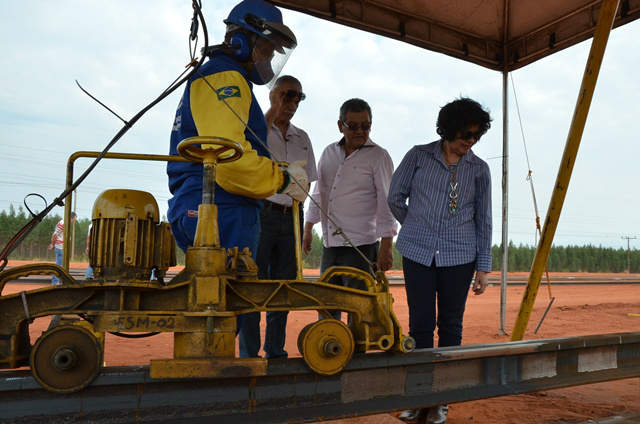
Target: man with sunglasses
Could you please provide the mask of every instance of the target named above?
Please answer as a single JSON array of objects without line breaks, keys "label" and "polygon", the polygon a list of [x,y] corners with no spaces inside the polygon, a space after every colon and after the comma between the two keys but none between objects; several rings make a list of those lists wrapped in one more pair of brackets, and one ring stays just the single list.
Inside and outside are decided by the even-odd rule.
[{"label": "man with sunglasses", "polygon": [[[402,225],[396,245],[403,258],[403,267],[409,312],[409,335],[416,341],[416,349],[434,348],[434,329],[438,327],[438,347],[457,346],[462,342],[463,317],[468,294],[475,273],[472,290],[476,296],[482,294],[488,285],[487,275],[491,270],[492,211],[490,170],[488,164],[474,154],[472,148],[491,127],[491,115],[477,102],[468,98],[459,98],[442,107],[438,115],[436,131],[441,139],[428,144],[414,146],[406,155],[393,176],[389,194],[389,204],[394,215]],[[446,423],[448,406],[440,405],[430,408],[404,411],[399,417],[404,422],[417,422],[424,418],[430,424]]]},{"label": "man with sunglasses", "polygon": [[[337,126],[343,136],[341,140],[328,146],[323,152],[318,163],[318,178],[311,197],[321,206],[322,211],[311,201],[306,217],[303,242],[305,254],[311,250],[313,224],[321,222],[323,234],[323,247],[321,265],[321,273],[332,266],[351,266],[372,273],[371,265],[385,272],[393,266],[393,238],[397,233],[397,224],[387,204],[387,194],[394,168],[392,160],[387,151],[372,141],[369,136],[372,123],[372,113],[369,104],[361,99],[354,98],[347,101],[341,106]],[[332,283],[362,290],[367,290],[365,283],[360,279],[344,276],[332,279]],[[331,312],[336,319],[340,319],[340,311]],[[341,234],[346,235],[349,245]]]},{"label": "man with sunglasses", "polygon": [[[265,114],[270,129],[268,137],[268,146],[273,160],[290,163],[304,161],[309,183],[317,180],[315,158],[310,139],[306,132],[290,123],[301,102],[306,98],[299,80],[292,76],[285,75],[278,78],[269,94],[271,107]],[[292,197],[282,194],[275,194],[265,200],[260,214],[261,232],[256,258],[259,279],[292,280],[297,277],[292,201]],[[286,337],[287,311],[266,312],[266,331],[264,345],[264,350],[267,358],[287,358],[289,353],[284,349]],[[258,357],[261,343],[260,336],[260,312],[245,314],[243,324],[239,334],[240,357]],[[302,203],[299,203],[300,224],[303,224]]]}]

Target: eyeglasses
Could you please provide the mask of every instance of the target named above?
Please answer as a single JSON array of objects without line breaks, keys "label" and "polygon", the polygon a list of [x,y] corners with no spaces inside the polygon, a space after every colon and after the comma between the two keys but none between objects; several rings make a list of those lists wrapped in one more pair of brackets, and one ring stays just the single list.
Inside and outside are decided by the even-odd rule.
[{"label": "eyeglasses", "polygon": [[469,131],[465,132],[461,132],[461,134],[458,138],[463,139],[461,140],[467,141],[471,139],[473,137],[475,141],[478,141],[485,133],[484,131],[480,130],[475,132]]},{"label": "eyeglasses", "polygon": [[285,94],[286,98],[290,99],[294,99],[297,97],[301,101],[305,100],[306,96],[305,93],[296,91],[297,90],[290,89],[285,92]]},{"label": "eyeglasses", "polygon": [[363,132],[365,132],[369,131],[371,127],[371,123],[363,123],[361,124],[349,123],[342,121],[343,125],[347,127],[350,131],[355,132],[359,129],[361,128]]}]

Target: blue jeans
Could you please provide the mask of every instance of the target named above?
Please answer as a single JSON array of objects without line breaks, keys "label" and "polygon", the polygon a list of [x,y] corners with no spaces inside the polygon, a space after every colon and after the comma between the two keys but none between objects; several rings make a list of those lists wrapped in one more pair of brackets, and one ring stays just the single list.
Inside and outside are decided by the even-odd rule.
[{"label": "blue jeans", "polygon": [[[252,206],[226,205],[218,205],[218,223],[221,247],[230,248],[238,246],[240,250],[247,246],[255,257],[257,249],[260,231],[259,208]],[[171,229],[178,246],[185,252],[194,241],[198,217],[190,217],[185,214],[171,222]],[[237,315],[237,329],[240,330],[243,324],[243,319],[244,315]]]},{"label": "blue jeans", "polygon": [[86,270],[85,273],[84,279],[86,280],[92,278],[93,278],[93,270],[91,266],[89,265]]},{"label": "blue jeans", "polygon": [[[286,212],[274,209],[269,202],[265,202],[265,206],[261,211],[261,232],[257,256],[258,274],[259,279],[282,280],[292,280],[296,278],[297,273],[295,257],[295,245],[293,221],[293,215],[290,209]],[[288,311],[274,311],[266,313],[266,330],[264,348],[267,358],[288,358],[288,352],[284,349],[286,338],[286,330]],[[260,326],[261,316],[259,312],[246,314],[242,328],[239,334],[240,357],[258,357],[261,342],[260,337]],[[300,208],[300,224],[302,228],[303,219],[302,208]]]},{"label": "blue jeans", "polygon": [[438,347],[461,345],[463,325],[463,318],[468,294],[475,269],[475,261],[467,264],[449,267],[428,266],[403,258],[403,266],[409,313],[409,335],[415,340],[417,349],[434,347],[434,331],[437,324],[438,330]]},{"label": "blue jeans", "polygon": [[[348,266],[356,268],[368,273],[372,273],[368,262],[352,247],[323,247],[320,270],[321,274],[332,266]],[[364,281],[352,277],[344,276],[340,276],[331,278],[329,283],[341,286],[358,289],[366,291],[368,290]],[[371,244],[356,246],[362,252],[369,262],[376,263],[379,246],[379,241]],[[333,310],[328,312],[337,320],[341,320],[341,311]]]},{"label": "blue jeans", "polygon": [[[54,250],[56,255],[56,259],[55,261],[56,265],[62,266],[63,252],[63,250],[59,248],[55,247],[54,246]],[[61,284],[61,281],[57,276],[53,275],[51,281],[51,285],[56,285]]]}]

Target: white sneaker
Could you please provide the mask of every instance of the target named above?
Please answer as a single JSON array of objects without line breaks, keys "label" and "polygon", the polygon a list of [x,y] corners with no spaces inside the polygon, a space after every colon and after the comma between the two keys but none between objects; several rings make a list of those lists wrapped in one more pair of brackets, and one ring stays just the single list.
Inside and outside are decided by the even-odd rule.
[{"label": "white sneaker", "polygon": [[426,418],[426,424],[442,424],[446,423],[449,406],[447,405],[439,405],[430,408]]}]

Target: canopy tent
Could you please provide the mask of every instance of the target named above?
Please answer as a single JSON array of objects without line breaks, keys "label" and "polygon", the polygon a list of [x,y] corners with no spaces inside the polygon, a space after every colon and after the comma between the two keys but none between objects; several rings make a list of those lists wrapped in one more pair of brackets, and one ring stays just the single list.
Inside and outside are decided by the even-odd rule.
[{"label": "canopy tent", "polygon": [[[508,155],[507,73],[592,37],[592,47],[586,66],[564,153],[543,229],[512,335],[512,340],[521,340],[524,336],[548,257],[575,161],[610,30],[640,17],[640,0],[523,0],[511,2],[507,0],[278,0],[267,0],[276,5],[365,31],[392,38],[502,72],[503,76],[502,245],[502,264],[508,263],[508,186]],[[506,267],[501,268],[501,291],[500,332],[506,335]]]},{"label": "canopy tent", "polygon": [[[498,71],[509,72],[585,40],[593,36],[603,0],[453,0],[268,0],[273,4],[320,18],[412,44],[422,48],[445,54]],[[640,0],[622,0],[614,22],[614,28],[640,18]]]}]

